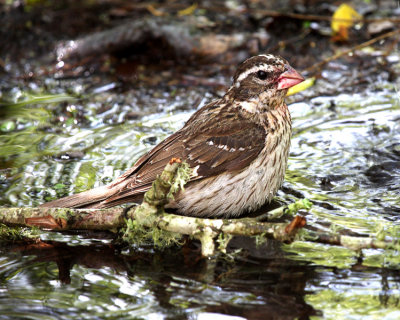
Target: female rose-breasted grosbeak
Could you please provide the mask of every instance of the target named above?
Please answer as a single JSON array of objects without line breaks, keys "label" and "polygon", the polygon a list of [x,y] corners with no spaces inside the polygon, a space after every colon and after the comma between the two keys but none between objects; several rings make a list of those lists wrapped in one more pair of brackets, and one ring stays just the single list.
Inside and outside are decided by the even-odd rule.
[{"label": "female rose-breasted grosbeak", "polygon": [[286,60],[280,57],[268,54],[251,57],[243,62],[238,68],[233,80],[233,84],[222,98],[214,101],[196,111],[181,129],[167,138],[138,160],[134,166],[110,184],[43,204],[42,207],[105,208],[125,203],[142,201],[143,196],[171,158],[179,158],[187,162],[196,174],[166,207],[175,208],[179,214],[200,217],[234,217],[258,208],[273,197],[283,181],[287,164],[291,134],[291,117],[287,106],[284,101],[287,89],[303,81],[303,77],[290,66]]}]

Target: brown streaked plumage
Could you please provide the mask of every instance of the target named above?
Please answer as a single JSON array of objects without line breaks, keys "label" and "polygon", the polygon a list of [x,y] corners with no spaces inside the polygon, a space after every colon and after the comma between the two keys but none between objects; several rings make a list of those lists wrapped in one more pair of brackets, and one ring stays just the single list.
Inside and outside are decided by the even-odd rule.
[{"label": "brown streaked plumage", "polygon": [[288,88],[304,80],[283,58],[271,55],[260,55],[248,59],[239,66],[233,79],[233,83],[223,98],[214,101],[195,112],[182,129],[171,135],[149,152],[141,157],[134,166],[110,184],[43,204],[42,207],[105,208],[125,203],[142,201],[143,195],[171,158],[180,158],[188,163],[198,174],[187,183],[184,191],[177,194],[167,207],[174,208],[181,214],[202,217],[233,217],[258,208],[264,203],[271,200],[283,182],[289,150],[291,133],[291,118],[284,100]]}]

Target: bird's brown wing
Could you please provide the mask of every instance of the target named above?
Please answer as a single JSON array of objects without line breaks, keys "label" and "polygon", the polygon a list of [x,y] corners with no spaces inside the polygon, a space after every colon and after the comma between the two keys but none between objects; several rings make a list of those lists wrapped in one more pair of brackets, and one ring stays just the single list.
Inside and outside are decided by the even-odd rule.
[{"label": "bird's brown wing", "polygon": [[192,168],[197,168],[197,176],[193,177],[191,181],[216,175],[225,172],[243,169],[251,163],[265,146],[266,132],[262,126],[242,116],[235,110],[220,107],[216,103],[212,103],[197,111],[189,120],[183,128],[167,138],[149,152],[141,157],[134,166],[110,184],[46,203],[41,206],[46,207],[105,208],[129,202],[140,201],[144,193],[150,188],[152,183],[161,172],[171,158],[180,158],[188,162]]},{"label": "bird's brown wing", "polygon": [[[161,173],[166,164],[170,159],[170,155],[177,154],[182,154],[182,150],[175,150],[182,144],[179,144],[180,130],[162,142],[149,152],[141,157],[132,168],[119,177],[110,184],[99,187],[41,204],[41,207],[48,207],[53,208],[57,207],[72,208],[105,208],[129,202],[137,202],[141,200],[143,193],[150,188],[152,180],[154,180],[157,174]],[[141,179],[139,173],[145,172],[145,179]],[[159,159],[157,164],[152,162]],[[168,150],[171,145],[171,151]]]},{"label": "bird's brown wing", "polygon": [[132,197],[148,190],[155,179],[162,171],[171,158],[180,158],[188,162],[192,168],[197,168],[197,176],[193,177],[191,181],[216,175],[226,171],[233,171],[242,169],[249,165],[257,156],[265,145],[266,133],[264,128],[245,118],[236,113],[229,112],[229,110],[219,110],[219,114],[206,112],[200,109],[189,122],[180,130],[166,139],[148,153],[141,157],[133,167],[115,181],[114,186],[121,185],[119,192],[107,199],[102,203],[115,205],[126,202]]},{"label": "bird's brown wing", "polygon": [[112,196],[102,201],[101,207],[110,207],[128,202],[133,202],[132,199],[138,198],[139,201],[144,192],[146,192],[151,187],[152,183],[158,175],[160,175],[167,164],[172,158],[178,158],[182,159],[183,150],[183,146],[181,142],[182,129],[167,138],[139,159],[132,168],[127,171],[115,180],[108,186],[111,188],[117,190]]},{"label": "bird's brown wing", "polygon": [[231,118],[222,116],[214,119],[215,123],[201,127],[201,126],[196,127],[196,132],[192,133],[184,140],[185,152],[185,158],[193,168],[198,166],[197,172],[199,177],[206,177],[216,175],[226,171],[234,171],[243,169],[251,163],[258,155],[265,145],[266,133],[263,127],[235,113]]}]

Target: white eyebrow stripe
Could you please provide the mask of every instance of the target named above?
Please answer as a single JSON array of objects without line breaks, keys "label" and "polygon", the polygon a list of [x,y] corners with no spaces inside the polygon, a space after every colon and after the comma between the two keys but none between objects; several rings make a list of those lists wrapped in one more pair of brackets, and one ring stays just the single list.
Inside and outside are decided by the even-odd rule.
[{"label": "white eyebrow stripe", "polygon": [[237,80],[237,82],[239,82],[246,78],[247,78],[248,75],[256,72],[262,70],[267,72],[269,71],[273,71],[274,69],[274,67],[266,64],[261,64],[263,65],[255,66],[240,74],[240,75]]},{"label": "white eyebrow stripe", "polygon": [[261,56],[266,58],[269,59],[275,59],[278,57],[271,55],[273,54],[262,54],[257,56]]}]

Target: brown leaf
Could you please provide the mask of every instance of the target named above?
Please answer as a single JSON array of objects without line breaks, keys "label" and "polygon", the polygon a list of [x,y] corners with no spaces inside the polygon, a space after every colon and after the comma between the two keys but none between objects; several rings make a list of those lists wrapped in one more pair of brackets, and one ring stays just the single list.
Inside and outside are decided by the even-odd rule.
[{"label": "brown leaf", "polygon": [[298,215],[286,226],[285,231],[288,234],[292,234],[296,232],[297,232],[298,229],[303,228],[306,224],[306,218],[302,216]]},{"label": "brown leaf", "polygon": [[348,30],[349,29],[343,26],[340,26],[338,32],[330,38],[334,42],[345,42],[349,40]]},{"label": "brown leaf", "polygon": [[176,157],[172,158],[171,159],[169,162],[170,166],[171,165],[174,163],[181,163],[182,162],[180,158],[174,158]]},{"label": "brown leaf", "polygon": [[67,223],[65,219],[60,218],[56,220],[53,216],[49,215],[47,216],[41,217],[27,218],[26,217],[25,222],[27,225],[50,229],[64,229],[67,225]]}]

